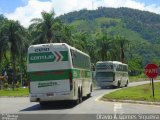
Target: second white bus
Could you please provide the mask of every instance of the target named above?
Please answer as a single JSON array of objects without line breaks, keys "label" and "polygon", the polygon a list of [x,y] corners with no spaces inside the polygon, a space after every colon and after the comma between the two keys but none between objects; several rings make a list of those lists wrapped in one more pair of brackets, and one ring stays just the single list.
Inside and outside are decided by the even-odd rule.
[{"label": "second white bus", "polygon": [[112,87],[120,87],[125,86],[127,87],[129,82],[128,73],[128,65],[117,61],[98,61],[96,64],[96,77],[97,85],[102,88],[110,87],[114,86]]}]

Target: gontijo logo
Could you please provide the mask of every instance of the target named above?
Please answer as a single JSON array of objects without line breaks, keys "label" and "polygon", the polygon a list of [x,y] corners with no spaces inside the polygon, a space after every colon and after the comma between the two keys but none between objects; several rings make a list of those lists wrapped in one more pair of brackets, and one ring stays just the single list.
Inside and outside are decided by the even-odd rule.
[{"label": "gontijo logo", "polygon": [[[68,51],[58,51],[48,52],[50,51],[46,52],[48,50],[50,49],[42,49],[44,50],[40,49],[36,49],[34,50],[38,52],[34,53],[30,53],[29,56],[29,63],[36,63],[51,62],[55,62],[64,61],[68,61]],[[45,52],[39,52],[41,51],[45,51]]]},{"label": "gontijo logo", "polygon": [[35,52],[40,52],[47,51],[51,50],[48,48],[37,48],[36,47]]}]

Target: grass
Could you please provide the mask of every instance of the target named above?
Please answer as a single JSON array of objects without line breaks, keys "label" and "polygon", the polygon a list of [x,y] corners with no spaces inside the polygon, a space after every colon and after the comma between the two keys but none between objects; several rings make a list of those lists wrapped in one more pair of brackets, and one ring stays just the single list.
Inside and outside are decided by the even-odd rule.
[{"label": "grass", "polygon": [[[150,80],[144,73],[136,76],[129,76],[129,81],[132,82],[146,81],[149,81]],[[158,76],[154,79],[156,80],[160,80],[160,76]]]},{"label": "grass", "polygon": [[146,77],[133,76],[129,76],[129,81],[132,82],[136,82],[145,81],[149,81],[150,79]]},{"label": "grass", "polygon": [[[144,76],[129,76],[129,82],[135,82],[146,81],[150,81],[150,79],[148,77]],[[156,79],[155,77],[155,80],[160,80],[160,76],[159,75]]]},{"label": "grass", "polygon": [[146,84],[134,87],[124,88],[121,89],[113,92],[109,94],[104,95],[102,98],[102,100],[114,100],[112,99],[121,100],[136,100],[141,101],[156,102],[160,102],[160,83],[158,82],[153,84],[155,85],[154,86],[155,90],[154,88],[155,97],[153,98],[152,90],[152,86],[150,84]]},{"label": "grass", "polygon": [[146,76],[145,74],[139,74],[141,75],[133,76],[129,76],[129,81],[132,82],[136,82],[149,80]]},{"label": "grass", "polygon": [[0,97],[4,96],[13,97],[24,96],[28,96],[29,95],[29,91],[28,88],[18,88],[14,90],[0,90]]}]

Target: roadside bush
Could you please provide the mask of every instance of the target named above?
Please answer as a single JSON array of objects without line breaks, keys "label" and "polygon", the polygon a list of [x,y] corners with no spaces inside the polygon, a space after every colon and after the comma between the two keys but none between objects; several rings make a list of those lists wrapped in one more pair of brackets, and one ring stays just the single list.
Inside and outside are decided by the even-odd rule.
[{"label": "roadside bush", "polygon": [[17,82],[16,84],[16,88],[19,88],[20,86],[20,82]]},{"label": "roadside bush", "polygon": [[4,84],[4,88],[5,90],[9,88],[9,85],[6,81]]}]

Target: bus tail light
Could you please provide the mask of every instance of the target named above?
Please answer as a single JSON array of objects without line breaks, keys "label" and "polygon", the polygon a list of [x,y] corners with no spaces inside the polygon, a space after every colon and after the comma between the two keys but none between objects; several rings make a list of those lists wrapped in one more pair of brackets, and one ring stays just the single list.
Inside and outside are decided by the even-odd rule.
[{"label": "bus tail light", "polygon": [[69,76],[70,86],[70,90],[72,90],[73,86],[73,77],[72,72],[69,72]]}]

